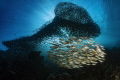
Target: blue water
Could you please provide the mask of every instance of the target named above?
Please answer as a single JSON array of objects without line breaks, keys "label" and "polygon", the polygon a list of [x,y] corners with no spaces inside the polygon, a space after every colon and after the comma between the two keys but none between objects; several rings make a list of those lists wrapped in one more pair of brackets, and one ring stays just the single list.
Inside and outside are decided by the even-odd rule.
[{"label": "blue water", "polygon": [[[119,65],[120,67],[120,45],[120,15],[119,17],[120,11],[120,1],[118,0],[0,0],[0,80],[52,80],[56,80],[60,79],[61,80],[61,76],[62,76],[62,80],[72,80],[70,79],[79,80],[119,80],[120,78]],[[3,41],[7,41],[16,39],[20,39],[22,37],[31,36],[38,32],[40,29],[45,23],[53,20],[55,16],[54,11],[55,6],[60,2],[71,2],[85,8],[92,18],[94,22],[98,24],[100,26],[101,32],[100,36],[95,38],[94,40],[98,43],[104,46],[106,50],[104,51],[107,55],[105,57],[105,61],[94,66],[84,66],[83,68],[70,70],[68,69],[57,67],[57,65],[55,64],[51,64],[50,61],[47,56],[47,51],[49,51],[51,45],[49,44],[53,41],[59,41],[59,35],[51,35],[48,37],[44,37],[42,42],[37,40],[36,35],[34,39],[28,38],[26,39],[32,39],[27,41],[36,42],[36,43],[34,47],[36,51],[31,53],[32,49],[27,49],[30,50],[25,52],[13,50],[8,48],[2,44]],[[63,29],[60,29],[65,38],[69,36],[69,30],[68,32]],[[49,77],[56,77],[56,79],[50,79]],[[16,48],[16,43],[12,42],[15,46]],[[18,48],[19,46],[19,40],[17,46]],[[55,74],[52,76],[50,76],[50,74]],[[42,51],[40,52],[35,52],[37,51]],[[60,36],[62,39],[63,37]],[[26,38],[22,39],[25,40]]]},{"label": "blue water", "polygon": [[58,0],[37,0],[0,0],[0,38],[0,48],[1,50],[5,50],[7,49],[6,47],[2,45],[2,41],[5,41],[15,39],[24,36],[32,35],[32,34],[36,33],[38,28],[39,28],[46,22],[53,19],[54,17],[54,9],[57,3],[61,2],[65,2],[65,1],[74,3],[85,8],[96,23],[100,26],[102,33],[96,40],[98,41],[98,43],[113,46],[117,45],[116,44],[116,42],[120,40],[119,37],[120,37],[119,33],[119,29],[120,23],[119,24],[120,19],[119,12],[120,14],[119,4],[120,4],[119,0],[114,0],[116,1],[110,0],[105,0],[107,1],[99,0],[95,1],[95,0]]}]

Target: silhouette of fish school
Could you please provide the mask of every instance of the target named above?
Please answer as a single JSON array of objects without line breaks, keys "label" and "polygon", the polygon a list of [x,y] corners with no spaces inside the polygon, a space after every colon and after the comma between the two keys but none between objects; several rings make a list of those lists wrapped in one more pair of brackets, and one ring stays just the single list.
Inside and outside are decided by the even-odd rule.
[{"label": "silhouette of fish school", "polygon": [[70,37],[72,38],[64,39],[59,39],[59,42],[53,41],[55,42],[49,43],[53,45],[51,46],[50,47],[50,51],[47,51],[48,54],[49,52],[48,56],[52,62],[58,64],[60,68],[61,67],[68,68],[68,69],[77,68],[84,67],[86,65],[95,65],[99,62],[102,63],[105,59],[106,52],[105,54],[104,49],[105,51],[104,47],[94,41],[93,38],[79,37],[80,38],[74,37]]},{"label": "silhouette of fish school", "polygon": [[41,26],[39,30],[34,34],[30,36],[23,37],[16,39],[8,41],[3,41],[2,44],[8,48],[11,49],[23,51],[29,52],[33,51],[38,50],[37,47],[38,49],[37,45],[43,41],[44,39],[45,38],[53,36],[53,35],[64,36],[64,34],[61,34],[61,29],[65,29],[71,33],[68,34],[73,35],[79,37],[79,36],[84,37],[90,37],[94,38],[99,36],[101,33],[99,25],[94,22],[90,15],[85,8],[82,7],[72,3],[68,2],[61,2],[57,4],[54,10],[55,16],[52,20],[47,22]]}]

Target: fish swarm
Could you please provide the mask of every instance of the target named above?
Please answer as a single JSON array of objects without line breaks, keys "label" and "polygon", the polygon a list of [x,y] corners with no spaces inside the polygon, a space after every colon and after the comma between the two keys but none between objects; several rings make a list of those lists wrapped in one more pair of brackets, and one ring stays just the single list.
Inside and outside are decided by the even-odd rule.
[{"label": "fish swarm", "polygon": [[46,52],[50,53],[48,55],[48,56],[52,62],[58,64],[60,68],[61,67],[62,67],[70,69],[84,67],[86,65],[96,65],[98,63],[102,63],[105,59],[106,52],[105,54],[104,49],[105,51],[104,47],[99,44],[95,42],[93,38],[79,37],[80,38],[74,37],[70,37],[72,38],[63,39],[59,39],[59,42],[55,41],[49,44],[52,44],[52,46],[50,46],[50,50]]}]

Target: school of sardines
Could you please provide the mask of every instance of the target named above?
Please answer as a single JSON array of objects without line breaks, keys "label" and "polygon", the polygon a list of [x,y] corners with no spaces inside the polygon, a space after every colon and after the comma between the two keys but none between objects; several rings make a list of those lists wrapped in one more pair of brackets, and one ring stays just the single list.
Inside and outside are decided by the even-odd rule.
[{"label": "school of sardines", "polygon": [[79,37],[80,38],[73,37],[66,39],[59,39],[59,42],[53,41],[55,42],[49,43],[53,45],[51,46],[50,47],[50,51],[47,51],[48,54],[49,52],[48,56],[52,62],[58,64],[60,68],[61,67],[62,67],[70,69],[84,67],[86,65],[96,65],[98,63],[102,63],[105,59],[106,52],[105,54],[104,49],[105,51],[104,47],[94,41],[93,38]]}]

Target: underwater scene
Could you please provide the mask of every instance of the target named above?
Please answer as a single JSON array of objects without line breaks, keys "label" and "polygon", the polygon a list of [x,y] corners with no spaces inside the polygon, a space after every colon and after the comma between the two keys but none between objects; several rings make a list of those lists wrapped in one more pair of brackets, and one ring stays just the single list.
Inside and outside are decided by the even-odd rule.
[{"label": "underwater scene", "polygon": [[119,17],[120,11],[120,0],[0,0],[0,80],[120,80],[120,15]]}]

